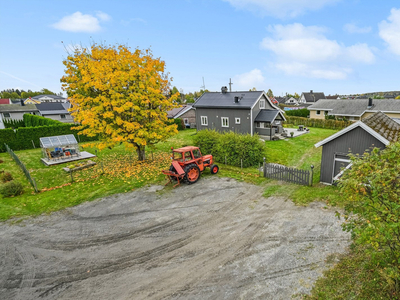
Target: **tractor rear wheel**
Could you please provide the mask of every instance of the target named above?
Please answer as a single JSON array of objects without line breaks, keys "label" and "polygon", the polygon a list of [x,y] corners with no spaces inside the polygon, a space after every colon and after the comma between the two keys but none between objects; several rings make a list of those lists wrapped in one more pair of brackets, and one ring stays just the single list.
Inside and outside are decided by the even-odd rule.
[{"label": "tractor rear wheel", "polygon": [[190,164],[184,168],[185,174],[185,179],[188,184],[192,184],[196,182],[197,182],[200,177],[200,171],[199,167],[195,164]]},{"label": "tractor rear wheel", "polygon": [[219,170],[219,169],[218,165],[214,164],[212,166],[211,164],[210,171],[211,169],[211,174],[217,174]]}]

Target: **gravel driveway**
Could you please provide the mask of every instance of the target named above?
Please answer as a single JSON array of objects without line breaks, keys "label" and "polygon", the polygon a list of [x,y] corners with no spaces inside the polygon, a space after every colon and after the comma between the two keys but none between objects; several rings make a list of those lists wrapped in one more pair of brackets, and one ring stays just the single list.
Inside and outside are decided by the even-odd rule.
[{"label": "gravel driveway", "polygon": [[123,194],[112,196],[49,215],[30,219],[16,225],[0,224],[0,299],[219,299],[286,299],[309,292],[314,282],[330,264],[335,254],[344,252],[349,244],[351,236],[341,230],[340,223],[332,210],[324,209],[323,203],[314,203],[306,207],[295,206],[291,201],[280,198],[264,198],[260,187],[225,178],[210,177],[202,178],[194,185],[184,185],[172,190],[154,186]]}]

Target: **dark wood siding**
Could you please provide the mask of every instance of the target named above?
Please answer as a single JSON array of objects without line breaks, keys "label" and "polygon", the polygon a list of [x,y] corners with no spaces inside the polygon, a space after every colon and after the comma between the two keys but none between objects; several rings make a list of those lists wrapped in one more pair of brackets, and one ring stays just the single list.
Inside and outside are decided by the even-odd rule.
[{"label": "dark wood siding", "polygon": [[[245,134],[250,132],[250,120],[250,110],[244,109],[238,109],[204,108],[196,108],[196,119],[197,129],[200,130],[208,128],[209,129],[214,129],[220,131],[232,131]],[[226,116],[229,120],[229,127],[222,127],[222,123],[221,118]],[[208,116],[208,126],[201,125],[201,116]],[[240,124],[235,124],[235,118],[240,118]]]},{"label": "dark wood siding", "polygon": [[320,181],[322,182],[331,184],[333,176],[334,160],[335,154],[346,154],[350,152],[354,154],[362,155],[364,152],[372,147],[376,147],[381,149],[385,149],[385,145],[360,127],[358,127],[329,142],[323,146],[321,164],[321,170]]}]

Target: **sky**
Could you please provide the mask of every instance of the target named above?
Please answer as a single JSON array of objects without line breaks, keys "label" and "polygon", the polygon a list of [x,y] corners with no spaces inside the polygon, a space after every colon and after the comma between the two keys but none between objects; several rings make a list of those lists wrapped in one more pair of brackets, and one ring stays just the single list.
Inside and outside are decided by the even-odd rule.
[{"label": "sky", "polygon": [[275,96],[311,91],[322,92],[326,95],[366,93],[370,92],[400,90],[398,71],[400,63],[400,2],[389,0],[382,1],[370,0],[130,0],[96,1],[17,0],[13,1],[0,0],[1,13],[0,24],[0,90],[11,88],[37,91],[43,88],[62,93],[60,79],[64,73],[63,61],[66,57],[69,49],[76,47],[88,47],[95,42],[110,45],[127,45],[132,48],[151,49],[155,57],[160,57],[166,64],[166,68],[173,80],[171,84],[185,93],[197,91],[204,85],[209,91],[218,91],[232,80],[232,91],[245,91],[254,87],[258,90],[272,90]]}]

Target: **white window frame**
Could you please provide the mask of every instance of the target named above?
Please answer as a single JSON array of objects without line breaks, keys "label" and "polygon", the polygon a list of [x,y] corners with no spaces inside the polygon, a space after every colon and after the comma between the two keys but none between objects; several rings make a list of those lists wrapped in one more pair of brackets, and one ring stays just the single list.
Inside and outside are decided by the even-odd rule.
[{"label": "white window frame", "polygon": [[[229,126],[229,118],[227,117],[221,117],[221,126],[225,128],[228,128]],[[226,120],[226,124],[224,124],[225,122]]]},{"label": "white window frame", "polygon": [[[10,113],[6,112],[4,113],[3,114],[4,118],[10,118],[11,117]],[[7,115],[6,116],[6,114],[7,114]]]},{"label": "white window frame", "polygon": [[321,113],[320,109],[319,111],[318,109],[316,112],[316,115],[320,115]]},{"label": "white window frame", "polygon": [[60,118],[62,119],[66,119],[66,115],[64,114],[60,114]]},{"label": "white window frame", "polygon": [[206,116],[201,116],[201,125],[204,126],[208,126],[208,117]]},{"label": "white window frame", "polygon": [[188,118],[184,118],[184,122],[185,126],[187,124],[189,124],[189,122]]},{"label": "white window frame", "polygon": [[265,100],[263,99],[262,98],[259,102],[259,108],[261,109],[265,109]]},{"label": "white window frame", "polygon": [[237,117],[235,117],[235,124],[240,124],[241,119]]},{"label": "white window frame", "polygon": [[266,128],[265,125],[265,123],[263,122],[256,122],[256,128]]}]

